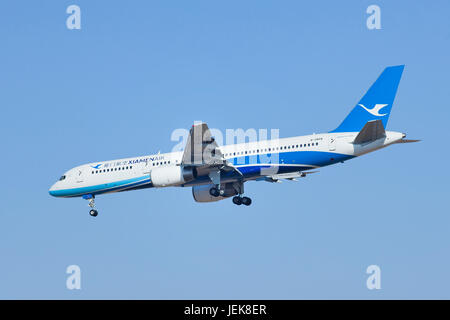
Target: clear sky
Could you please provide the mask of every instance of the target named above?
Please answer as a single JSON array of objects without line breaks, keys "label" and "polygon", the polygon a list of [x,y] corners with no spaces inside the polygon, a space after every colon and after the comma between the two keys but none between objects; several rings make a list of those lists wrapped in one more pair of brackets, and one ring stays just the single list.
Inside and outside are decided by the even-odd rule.
[{"label": "clear sky", "polygon": [[[447,146],[449,112],[450,3],[446,1],[256,1],[53,1],[2,1],[0,5],[0,87],[2,167],[0,233],[0,298],[86,298],[201,299],[400,298],[450,298],[450,253],[449,170],[443,165],[450,156]],[[196,119],[207,122],[212,129],[279,128],[281,137],[326,132],[337,126],[387,65],[406,64],[387,129],[406,132],[409,138],[424,139],[420,143],[395,146],[325,169],[298,182],[273,183],[247,182],[246,193],[254,199],[251,207],[237,207],[229,200],[206,204],[194,203],[190,188],[151,189],[97,197],[98,218],[90,217],[85,199],[57,199],[48,195],[48,189],[65,170],[84,163],[170,151],[176,142],[169,140],[173,129],[189,128]],[[81,7],[81,30],[66,29],[66,8],[73,3]],[[81,267],[81,290],[66,289],[66,267],[74,264]],[[366,289],[366,268],[373,263],[381,268],[381,290]],[[368,30],[366,8],[372,3],[381,6],[381,30]]]}]

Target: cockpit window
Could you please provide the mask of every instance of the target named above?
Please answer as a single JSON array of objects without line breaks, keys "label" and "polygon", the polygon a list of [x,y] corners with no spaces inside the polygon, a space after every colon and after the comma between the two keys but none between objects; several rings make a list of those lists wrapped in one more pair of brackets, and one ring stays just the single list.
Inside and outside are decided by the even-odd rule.
[{"label": "cockpit window", "polygon": [[65,179],[67,177],[64,175],[60,177],[59,181],[61,181]]}]

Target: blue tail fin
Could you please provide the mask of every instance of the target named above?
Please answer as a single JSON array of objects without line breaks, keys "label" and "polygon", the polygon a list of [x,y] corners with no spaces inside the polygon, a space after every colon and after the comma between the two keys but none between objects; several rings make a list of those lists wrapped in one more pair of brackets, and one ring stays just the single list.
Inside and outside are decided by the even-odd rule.
[{"label": "blue tail fin", "polygon": [[381,120],[383,124],[384,128],[386,128],[388,120],[396,93],[404,67],[404,65],[387,67],[350,113],[340,125],[341,126],[330,132],[359,132],[368,121],[377,120]]}]

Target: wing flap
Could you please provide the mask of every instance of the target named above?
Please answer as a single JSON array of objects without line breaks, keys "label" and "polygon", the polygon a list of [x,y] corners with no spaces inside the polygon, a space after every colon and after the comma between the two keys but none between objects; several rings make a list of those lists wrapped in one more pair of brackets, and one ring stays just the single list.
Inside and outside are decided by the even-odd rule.
[{"label": "wing flap", "polygon": [[309,172],[303,171],[297,171],[299,172],[294,172],[281,174],[277,174],[269,176],[267,176],[261,179],[262,180],[269,182],[282,182],[279,180],[284,179],[293,181],[297,181],[296,178],[301,178],[306,177],[306,175],[319,172],[320,171],[307,171]]}]

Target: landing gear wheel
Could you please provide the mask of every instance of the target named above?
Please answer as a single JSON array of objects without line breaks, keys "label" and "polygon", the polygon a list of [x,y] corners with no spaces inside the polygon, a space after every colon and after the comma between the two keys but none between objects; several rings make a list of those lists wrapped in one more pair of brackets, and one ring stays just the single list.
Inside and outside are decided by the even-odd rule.
[{"label": "landing gear wheel", "polygon": [[236,197],[233,197],[232,202],[237,205],[241,205],[243,202],[242,203],[242,198],[238,196],[234,196]]},{"label": "landing gear wheel", "polygon": [[211,196],[216,197],[220,196],[220,191],[216,188],[214,187],[210,189],[209,192]]},{"label": "landing gear wheel", "polygon": [[94,217],[96,217],[98,215],[98,211],[94,209],[91,209],[89,212],[90,215]]},{"label": "landing gear wheel", "polygon": [[247,197],[243,197],[241,201],[243,205],[244,204],[246,206],[247,206],[251,205],[252,201],[251,198]]}]

